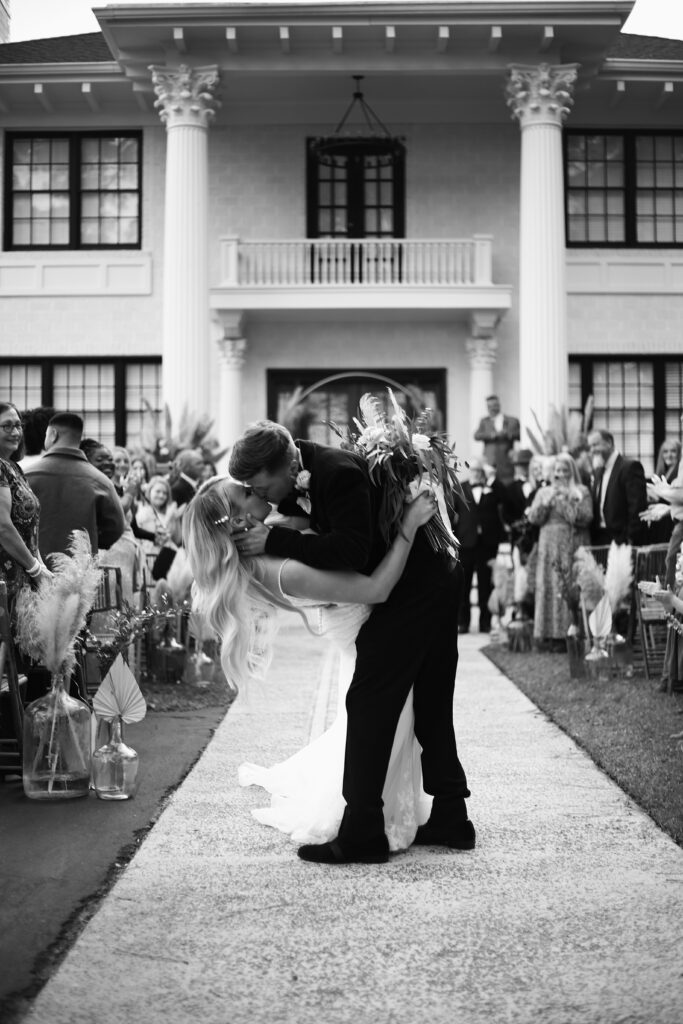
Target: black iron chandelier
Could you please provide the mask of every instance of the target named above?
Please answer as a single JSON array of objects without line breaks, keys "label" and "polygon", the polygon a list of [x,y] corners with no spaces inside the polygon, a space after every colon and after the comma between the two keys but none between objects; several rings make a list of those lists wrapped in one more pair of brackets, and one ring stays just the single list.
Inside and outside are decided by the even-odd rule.
[{"label": "black iron chandelier", "polygon": [[355,84],[352,99],[339,123],[330,135],[318,137],[311,140],[310,148],[321,164],[333,165],[336,159],[345,157],[362,147],[363,152],[377,157],[382,165],[393,163],[398,153],[403,151],[405,138],[392,135],[388,129],[365,99],[360,87],[364,75],[353,75]]}]

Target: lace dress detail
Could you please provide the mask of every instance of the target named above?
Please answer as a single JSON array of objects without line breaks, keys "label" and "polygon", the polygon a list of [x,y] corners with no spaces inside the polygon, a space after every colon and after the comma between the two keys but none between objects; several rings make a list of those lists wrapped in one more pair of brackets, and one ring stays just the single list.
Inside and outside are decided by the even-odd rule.
[{"label": "lace dress detail", "polygon": [[[11,504],[10,519],[32,555],[37,556],[38,550],[38,536],[40,503],[25,478],[21,468],[12,462],[0,458],[0,487],[9,488]],[[0,576],[7,584],[8,597],[13,597],[22,586],[29,584],[29,579],[24,570],[0,544]]]},{"label": "lace dress detail", "polygon": [[[356,657],[355,637],[372,610],[368,606],[355,604],[324,606],[309,600],[291,597],[282,588],[283,561],[271,582],[277,603],[302,614],[310,632],[328,641],[335,654],[338,665],[338,706],[335,721],[325,732],[287,760],[268,768],[248,763],[239,766],[238,776],[241,786],[258,785],[271,794],[270,806],[252,810],[253,816],[260,822],[288,834],[295,843],[322,843],[337,836],[345,804],[342,795],[342,785],[346,732],[345,696],[353,676]],[[425,822],[429,815],[431,800],[422,790],[421,749],[414,735],[414,718],[411,689],[398,723],[383,792],[385,829],[391,851],[406,849],[413,841],[418,824]],[[268,575],[257,571],[260,584],[267,586]]]}]

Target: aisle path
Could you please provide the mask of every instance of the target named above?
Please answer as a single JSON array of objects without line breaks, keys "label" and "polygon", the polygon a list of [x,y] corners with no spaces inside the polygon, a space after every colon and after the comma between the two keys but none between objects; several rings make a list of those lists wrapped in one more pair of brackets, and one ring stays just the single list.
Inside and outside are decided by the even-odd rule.
[{"label": "aisle path", "polygon": [[248,810],[261,802],[258,792],[238,788],[235,768],[246,759],[268,764],[297,750],[322,721],[333,697],[314,695],[322,654],[298,627],[287,627],[279,639],[277,669],[259,693],[231,709],[200,761],[177,792],[142,847],[25,1019],[32,1024],[195,1024],[529,1024],[678,1024],[683,1018],[683,853],[479,652],[479,637],[464,637],[456,695],[456,732],[473,793],[469,810],[478,830],[478,849],[466,854],[422,847],[394,857],[388,865],[328,867],[300,863],[288,839],[255,823]]}]

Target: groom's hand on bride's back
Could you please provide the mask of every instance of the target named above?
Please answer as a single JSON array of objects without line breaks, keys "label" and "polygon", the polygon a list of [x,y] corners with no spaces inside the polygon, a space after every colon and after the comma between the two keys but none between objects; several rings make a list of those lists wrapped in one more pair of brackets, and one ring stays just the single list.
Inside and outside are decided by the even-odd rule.
[{"label": "groom's hand on bride's back", "polygon": [[253,518],[248,512],[246,516],[248,526],[241,532],[236,532],[233,536],[233,540],[237,548],[240,555],[253,556],[263,553],[265,551],[266,541],[269,534],[269,528],[262,522]]}]

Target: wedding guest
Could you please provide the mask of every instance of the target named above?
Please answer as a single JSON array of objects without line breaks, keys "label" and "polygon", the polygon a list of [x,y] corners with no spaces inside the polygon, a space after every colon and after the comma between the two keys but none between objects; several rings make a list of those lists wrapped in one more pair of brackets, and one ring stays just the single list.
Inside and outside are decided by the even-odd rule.
[{"label": "wedding guest", "polygon": [[566,452],[554,457],[551,484],[539,489],[526,513],[530,521],[539,527],[534,583],[534,638],[538,649],[566,650],[566,635],[571,622],[569,610],[561,596],[560,581],[556,567],[558,563],[570,566],[577,547],[589,544],[590,538],[588,528],[593,516],[591,496],[587,487],[582,484],[574,459]]},{"label": "wedding guest", "polygon": [[594,472],[593,487],[593,517],[591,533],[593,545],[608,545],[613,541],[620,545],[625,543],[636,545],[643,542],[644,536],[641,514],[647,507],[647,492],[643,465],[637,460],[624,457],[616,449],[613,435],[609,431],[600,429],[590,432],[588,439]]},{"label": "wedding guest", "polygon": [[[146,552],[158,554],[161,547],[157,542],[157,535],[162,532],[167,535],[170,528],[173,524],[173,516],[177,508],[171,497],[171,489],[167,477],[156,475],[149,480],[146,492],[145,499],[138,504],[135,515],[135,520],[139,528],[153,536],[143,540],[143,546]],[[175,550],[175,545],[170,537],[166,536],[163,543]]]},{"label": "wedding guest", "polygon": [[658,600],[672,617],[671,627],[667,632],[667,641],[663,674],[659,687],[660,692],[670,692],[679,693],[683,691],[683,588],[674,583],[674,588],[670,587],[654,592],[652,596]]},{"label": "wedding guest", "polygon": [[31,583],[36,584],[52,575],[44,564],[38,548],[38,537],[40,506],[38,500],[29,485],[18,461],[22,453],[22,425],[19,412],[11,402],[0,402],[0,577],[7,586],[8,604],[11,612],[16,595],[21,587]]},{"label": "wedding guest", "polygon": [[196,449],[181,449],[177,454],[174,460],[171,473],[171,493],[173,499],[179,507],[189,502],[194,496],[199,484],[202,480],[204,472],[204,459],[200,451]]},{"label": "wedding guest", "polygon": [[487,408],[487,416],[481,419],[478,427],[474,435],[475,440],[483,442],[483,460],[494,467],[497,476],[506,482],[512,478],[512,466],[509,455],[515,441],[520,441],[520,421],[514,417],[503,414],[499,397],[491,394],[486,400]]},{"label": "wedding guest", "polygon": [[461,543],[460,558],[464,575],[464,600],[460,602],[458,629],[459,633],[467,633],[470,627],[471,613],[470,594],[475,573],[477,578],[477,600],[479,611],[479,633],[489,633],[491,626],[491,613],[489,609],[489,600],[493,586],[492,563],[497,556],[498,546],[504,538],[504,518],[505,488],[492,473],[487,480],[486,468],[482,462],[473,459],[469,466],[469,481],[463,481],[463,488],[467,501],[467,507],[460,502],[457,510],[459,517],[455,532]]},{"label": "wedding guest", "polygon": [[[656,486],[664,483],[669,485],[673,484],[677,477],[681,458],[681,442],[674,438],[666,438],[660,447],[657,458],[654,477],[647,483],[648,511],[654,506],[660,504],[662,500],[657,493]],[[640,518],[649,524],[645,539],[648,544],[668,544],[674,528],[674,520],[670,513],[659,517],[654,516],[650,519],[644,515]],[[670,502],[666,502],[667,505],[671,508]]]},{"label": "wedding guest", "polygon": [[514,469],[514,479],[505,486],[505,497],[503,509],[506,533],[512,546],[517,548],[521,558],[525,561],[537,538],[537,531],[530,523],[524,512],[532,502],[537,489],[540,485],[538,480],[531,478],[530,466],[534,457],[530,449],[515,449],[511,456]]},{"label": "wedding guest", "polygon": [[50,418],[55,414],[56,410],[52,407],[44,406],[27,410],[21,413],[23,431],[24,451],[20,464],[24,472],[40,458],[44,452],[45,435]]},{"label": "wedding guest", "polygon": [[67,552],[73,529],[84,529],[89,535],[93,553],[97,553],[101,547],[110,547],[123,533],[125,526],[123,511],[112,482],[90,463],[79,447],[83,431],[83,420],[78,414],[62,411],[51,418],[46,434],[44,456],[27,472],[27,478],[41,505],[39,545],[42,556],[49,561],[48,555],[53,552]]}]

